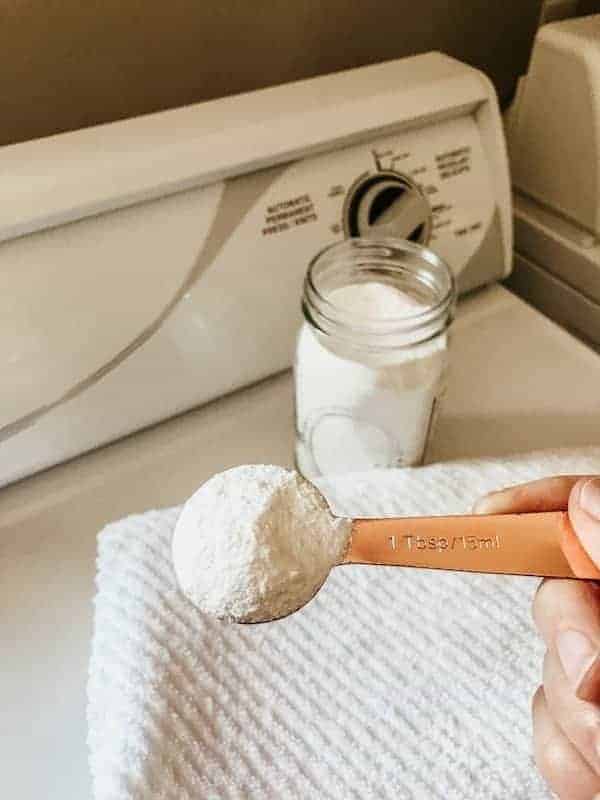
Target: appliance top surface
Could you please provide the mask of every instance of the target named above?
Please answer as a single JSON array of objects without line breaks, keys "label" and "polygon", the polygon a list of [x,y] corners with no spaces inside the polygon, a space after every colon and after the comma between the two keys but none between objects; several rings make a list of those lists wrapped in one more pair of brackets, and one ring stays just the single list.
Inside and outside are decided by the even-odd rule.
[{"label": "appliance top surface", "polygon": [[[293,449],[293,389],[291,376],[287,373],[8,488],[0,491],[0,538],[5,568],[0,586],[0,638],[12,645],[4,650],[0,700],[4,725],[12,734],[5,740],[2,784],[7,797],[83,800],[91,796],[86,751],[85,685],[91,633],[96,532],[108,521],[149,508],[179,503],[213,473],[235,464],[260,461],[291,465]],[[495,285],[461,301],[453,344],[453,364],[445,409],[437,434],[433,460],[501,454],[546,447],[587,445],[599,442],[597,397],[600,393],[600,357],[501,287]]]}]

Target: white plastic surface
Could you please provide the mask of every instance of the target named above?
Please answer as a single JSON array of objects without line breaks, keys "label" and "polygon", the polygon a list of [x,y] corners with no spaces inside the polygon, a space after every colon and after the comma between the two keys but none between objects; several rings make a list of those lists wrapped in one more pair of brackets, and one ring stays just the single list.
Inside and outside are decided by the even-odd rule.
[{"label": "white plastic surface", "polygon": [[55,400],[99,370],[134,342],[162,314],[164,309],[178,294],[192,268],[215,215],[223,184],[213,184],[202,192],[177,194],[158,202],[130,207],[115,215],[102,215],[90,221],[48,230],[0,245],[0,330],[0,363],[4,364],[4,385],[0,414],[0,426]]}]

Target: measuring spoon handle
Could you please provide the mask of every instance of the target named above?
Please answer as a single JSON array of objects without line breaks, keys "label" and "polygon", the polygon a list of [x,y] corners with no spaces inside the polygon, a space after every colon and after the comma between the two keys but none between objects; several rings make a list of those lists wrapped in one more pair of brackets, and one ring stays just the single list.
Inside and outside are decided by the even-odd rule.
[{"label": "measuring spoon handle", "polygon": [[344,563],[392,565],[501,574],[528,575],[546,577],[600,579],[600,571],[593,563],[578,542],[566,512],[544,512],[542,513],[375,519],[357,519],[353,521],[351,541]]}]

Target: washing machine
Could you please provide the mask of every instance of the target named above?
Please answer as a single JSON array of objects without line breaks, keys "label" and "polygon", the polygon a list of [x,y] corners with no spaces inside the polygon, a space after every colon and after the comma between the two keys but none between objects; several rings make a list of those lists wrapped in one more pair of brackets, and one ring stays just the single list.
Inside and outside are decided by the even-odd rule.
[{"label": "washing machine", "polygon": [[597,167],[600,152],[594,87],[600,82],[600,69],[597,58],[600,41],[600,15],[596,14],[561,21],[543,26],[536,37],[530,64],[509,115],[508,136],[514,194],[515,268],[510,281],[510,288],[600,352],[600,185]]},{"label": "washing machine", "polygon": [[500,114],[493,84],[480,72],[440,53],[430,53],[3,148],[0,152],[0,261],[0,359],[4,374],[0,421],[0,485],[7,484],[245,386],[290,366],[300,317],[301,286],[309,260],[325,245],[348,236],[397,236],[429,245],[451,264],[463,294],[502,279],[510,272],[512,245],[510,182]]}]

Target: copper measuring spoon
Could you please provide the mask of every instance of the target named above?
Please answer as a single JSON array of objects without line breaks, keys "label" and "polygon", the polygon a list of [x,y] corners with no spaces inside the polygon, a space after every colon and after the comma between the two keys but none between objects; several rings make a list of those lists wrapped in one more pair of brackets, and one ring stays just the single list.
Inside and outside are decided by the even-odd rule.
[{"label": "copper measuring spoon", "polygon": [[600,579],[600,572],[583,549],[573,531],[566,512],[542,512],[521,514],[369,519],[357,519],[353,521],[349,546],[342,563],[390,565],[488,573],[563,578]]},{"label": "copper measuring spoon", "polygon": [[[466,515],[402,518],[354,519],[348,547],[344,557],[336,566],[355,564],[412,567],[483,573],[578,579],[600,579],[600,572],[583,549],[572,528],[566,511],[532,513],[489,515]],[[242,623],[251,625],[274,621],[277,617]],[[307,603],[308,598],[296,610]]]},{"label": "copper measuring spoon", "polygon": [[[560,578],[600,580],[600,569],[596,567],[580,544],[565,511],[495,515],[465,515],[401,518],[348,518],[335,515],[318,488],[282,468],[266,465],[248,465],[232,468],[206,482],[186,503],[175,528],[172,543],[175,574],[183,590],[198,608],[216,616],[222,607],[224,620],[249,623],[264,622],[287,615],[301,608],[315,595],[333,567],[349,564],[379,565]],[[282,566],[275,562],[275,582],[255,580],[246,568],[258,551],[258,567],[268,569],[270,558],[278,559],[280,545],[291,536],[289,552],[283,552]],[[327,542],[329,534],[340,537],[317,551],[306,564],[300,554],[310,538],[311,525],[322,526],[320,541]],[[230,559],[236,572],[231,598],[229,581],[214,583],[214,565],[220,561],[227,567]],[[295,525],[290,518],[291,509],[298,515],[312,513],[309,524]],[[249,506],[247,493],[239,491],[244,479],[258,498]],[[205,508],[223,510],[214,520]],[[294,507],[301,486],[303,504]],[[289,576],[291,592],[282,591]],[[241,509],[241,526],[236,515],[237,503]],[[239,547],[246,536],[249,549]],[[265,508],[272,517],[265,522]]]}]

